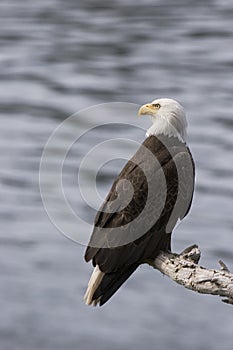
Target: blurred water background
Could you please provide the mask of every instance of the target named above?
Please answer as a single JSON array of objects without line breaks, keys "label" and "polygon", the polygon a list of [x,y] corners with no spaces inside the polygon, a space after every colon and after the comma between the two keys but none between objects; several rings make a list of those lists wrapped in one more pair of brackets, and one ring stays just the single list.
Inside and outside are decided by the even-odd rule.
[{"label": "blurred water background", "polygon": [[[217,261],[222,258],[233,272],[233,100],[233,2],[229,0],[153,0],[78,1],[40,0],[1,0],[0,5],[0,150],[0,194],[0,350],[75,349],[89,350],[166,349],[233,349],[233,309],[215,297],[198,295],[179,286],[147,266],[142,266],[104,308],[89,308],[81,301],[92,267],[83,261],[84,248],[61,235],[48,219],[40,197],[38,179],[40,157],[46,141],[55,127],[72,113],[95,104],[120,101],[143,104],[157,97],[171,97],[179,100],[186,108],[189,124],[189,142],[196,162],[197,178],[195,197],[190,215],[174,234],[173,249],[177,252],[196,242],[202,249],[202,264],[210,268],[218,266]],[[81,155],[74,151],[70,155],[66,176],[68,190],[77,210],[91,219],[93,214],[78,196],[72,196],[77,186],[75,176]],[[122,164],[113,162],[103,170],[98,178],[99,189],[105,194]],[[83,151],[93,140],[100,141],[107,136],[104,128],[92,132],[91,137],[84,138],[81,143]],[[144,135],[132,130],[132,139],[141,142]],[[119,136],[119,130],[112,129],[109,134]],[[126,115],[126,122],[133,122],[132,117]]]}]

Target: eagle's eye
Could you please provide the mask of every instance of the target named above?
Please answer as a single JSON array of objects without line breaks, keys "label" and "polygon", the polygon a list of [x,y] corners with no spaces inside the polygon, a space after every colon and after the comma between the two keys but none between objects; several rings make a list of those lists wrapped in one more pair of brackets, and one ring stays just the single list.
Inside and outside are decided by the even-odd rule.
[{"label": "eagle's eye", "polygon": [[160,109],[161,105],[158,103],[154,104],[153,103],[153,107],[156,109]]}]

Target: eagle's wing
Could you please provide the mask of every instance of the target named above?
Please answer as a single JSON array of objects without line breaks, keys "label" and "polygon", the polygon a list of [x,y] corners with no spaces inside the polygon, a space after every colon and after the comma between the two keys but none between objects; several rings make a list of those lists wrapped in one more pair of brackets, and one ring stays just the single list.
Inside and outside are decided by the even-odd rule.
[{"label": "eagle's wing", "polygon": [[[193,168],[187,148],[182,146],[181,148],[173,149],[173,155],[164,146],[156,152],[157,159],[149,156],[145,147],[140,147],[136,154],[126,165],[114,183],[104,203],[96,217],[94,230],[88,247],[85,254],[86,261],[93,259],[93,264],[98,265],[103,272],[109,273],[134,264],[139,264],[146,258],[162,249],[166,249],[168,237],[165,233],[171,233],[176,223],[178,218],[183,218],[186,214],[192,200],[193,184]],[[127,201],[130,197],[132,188],[129,185],[130,182],[134,191],[131,201],[121,210],[122,199],[117,203],[116,199],[120,198]],[[142,218],[140,216],[145,206],[148,206]],[[183,185],[179,186],[179,181],[183,181]],[[119,228],[116,235],[115,228]],[[121,207],[119,211],[119,207],[114,208],[114,205]],[[111,203],[114,203],[113,208],[111,208]],[[117,209],[112,211],[108,209]],[[147,227],[146,231],[143,227]],[[153,191],[151,195],[151,188]]]},{"label": "eagle's wing", "polygon": [[[86,292],[84,298],[87,304],[99,304],[103,306],[138,267],[142,263],[149,258],[155,258],[159,251],[170,249],[170,241],[171,233],[178,219],[182,219],[188,212],[192,199],[194,180],[194,166],[190,152],[184,144],[174,145],[166,147],[158,142],[155,137],[148,137],[143,144],[156,156],[157,160],[145,153],[145,147],[141,146],[136,154],[126,165],[112,187],[105,202],[96,217],[94,230],[88,247],[85,256],[86,261],[92,260],[95,267]],[[131,186],[121,181],[124,179],[130,182],[134,190],[132,198],[126,206],[121,208],[122,199],[131,198]],[[108,203],[118,203],[115,207],[118,211],[112,212],[108,210]],[[131,222],[136,222],[136,232],[142,233],[141,237],[135,239],[135,225],[131,226]],[[116,234],[111,235],[112,231],[116,227],[120,228]],[[140,214],[146,209],[145,214],[141,221]],[[120,202],[115,202],[116,198],[121,198]],[[126,245],[121,238],[128,240]],[[98,228],[105,228],[104,232]]]},{"label": "eagle's wing", "polygon": [[[195,167],[193,159],[189,149],[187,148],[179,148],[175,150],[175,154],[172,160],[169,165],[176,168],[177,174],[176,178],[172,181],[171,185],[173,189],[176,187],[177,194],[175,203],[173,203],[173,209],[166,227],[166,232],[171,232],[175,226],[178,220],[182,220],[188,213],[190,209],[193,197],[194,190],[195,176]],[[165,172],[170,171],[169,166],[164,168]],[[168,185],[168,191],[172,191]]]}]

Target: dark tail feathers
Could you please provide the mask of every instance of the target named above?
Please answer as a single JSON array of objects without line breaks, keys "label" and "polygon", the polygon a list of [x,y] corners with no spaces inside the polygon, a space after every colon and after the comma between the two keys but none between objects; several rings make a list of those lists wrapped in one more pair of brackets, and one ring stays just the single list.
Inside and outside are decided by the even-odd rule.
[{"label": "dark tail feathers", "polygon": [[137,268],[140,265],[136,264],[135,264],[130,266],[129,265],[126,269],[122,269],[119,271],[111,273],[106,273],[103,278],[100,284],[96,290],[93,296],[93,300],[97,300],[99,301],[99,305],[101,306],[106,303],[121,286],[130,276]]}]

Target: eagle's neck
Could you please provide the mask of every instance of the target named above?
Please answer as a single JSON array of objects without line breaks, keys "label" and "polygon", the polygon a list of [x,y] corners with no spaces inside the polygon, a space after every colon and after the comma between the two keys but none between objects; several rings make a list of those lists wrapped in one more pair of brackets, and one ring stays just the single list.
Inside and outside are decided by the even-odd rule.
[{"label": "eagle's neck", "polygon": [[162,135],[169,137],[174,137],[178,139],[180,141],[184,143],[186,142],[186,127],[183,127],[177,123],[177,127],[174,127],[171,123],[170,124],[166,118],[157,118],[151,117],[153,123],[152,126],[148,129],[146,135],[147,137],[151,135],[157,136]]}]

